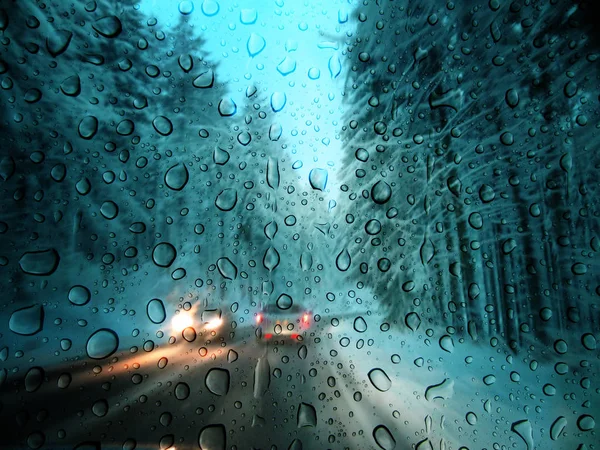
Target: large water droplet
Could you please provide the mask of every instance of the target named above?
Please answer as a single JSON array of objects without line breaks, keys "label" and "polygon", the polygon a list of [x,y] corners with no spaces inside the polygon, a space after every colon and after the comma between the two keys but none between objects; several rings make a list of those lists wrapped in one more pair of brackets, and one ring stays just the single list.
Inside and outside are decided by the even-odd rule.
[{"label": "large water droplet", "polygon": [[228,370],[224,369],[216,368],[211,368],[207,373],[205,379],[205,383],[208,390],[212,393],[218,396],[222,396],[227,394],[229,390],[230,382],[230,375]]},{"label": "large water droplet", "polygon": [[550,436],[552,440],[557,440],[558,438],[562,433],[567,425],[567,420],[564,416],[560,416],[555,420],[551,426],[550,431]]},{"label": "large water droplet", "polygon": [[280,183],[280,175],[278,163],[277,159],[273,157],[269,157],[267,164],[267,172],[266,176],[267,178],[267,182],[270,187],[274,189],[278,188]]},{"label": "large water droplet", "polygon": [[51,56],[55,58],[66,51],[71,41],[73,34],[71,31],[66,30],[56,30],[49,35],[46,39],[46,47]]},{"label": "large water droplet", "polygon": [[373,433],[373,437],[376,443],[381,449],[386,450],[391,450],[395,449],[396,442],[392,434],[389,429],[385,426],[380,424],[374,428]]},{"label": "large water droplet", "polygon": [[230,259],[226,257],[222,257],[217,260],[217,267],[222,277],[229,280],[232,280],[236,279],[238,271],[237,267],[233,263]]},{"label": "large water droplet", "polygon": [[171,120],[164,116],[160,115],[153,120],[152,124],[154,128],[160,135],[165,136],[170,135],[173,131],[173,126]]},{"label": "large water droplet", "polygon": [[91,297],[91,293],[87,287],[80,285],[75,285],[69,290],[68,297],[69,300],[73,305],[82,306],[86,304],[90,301]]},{"label": "large water droplet", "polygon": [[447,378],[440,383],[433,385],[428,386],[425,392],[425,396],[426,400],[430,401],[439,398],[444,399],[448,399],[452,397],[454,390],[454,381]]},{"label": "large water droplet", "polygon": [[263,258],[263,264],[265,268],[271,272],[278,266],[280,261],[280,257],[279,253],[275,248],[271,246],[266,251]]},{"label": "large water droplet", "polygon": [[270,378],[271,374],[270,365],[266,356],[266,355],[258,359],[254,374],[254,386],[253,393],[255,399],[261,398],[264,394],[269,388],[270,384]]},{"label": "large water droplet", "polygon": [[192,83],[194,87],[199,88],[205,89],[213,87],[214,82],[214,72],[211,68],[206,71],[201,73],[194,79]]},{"label": "large water droplet", "polygon": [[264,38],[258,34],[252,33],[249,38],[247,42],[247,49],[250,56],[253,57],[259,54],[266,46],[266,42]]},{"label": "large water droplet", "polygon": [[351,258],[349,252],[345,249],[343,249],[337,256],[336,261],[336,265],[339,271],[347,271],[349,268],[351,264]]},{"label": "large water droplet", "polygon": [[302,402],[298,407],[297,420],[297,424],[298,428],[307,427],[315,427],[317,423],[317,419],[316,410],[313,405]]},{"label": "large water droplet", "polygon": [[42,330],[44,319],[44,310],[42,305],[33,305],[31,306],[22,308],[13,312],[9,320],[9,329],[16,334],[25,335],[32,335],[37,333]]},{"label": "large water droplet", "polygon": [[198,439],[198,444],[201,450],[226,450],[226,430],[224,425],[218,424],[205,426],[200,432]]},{"label": "large water droplet", "polygon": [[203,0],[201,7],[202,13],[208,17],[216,16],[215,15],[219,12],[220,8],[220,7],[219,3],[215,0]]},{"label": "large water droplet", "polygon": [[146,308],[147,315],[149,319],[152,323],[159,324],[163,322],[166,317],[166,313],[164,303],[159,299],[156,298],[149,301]]},{"label": "large water droplet", "polygon": [[220,192],[217,196],[215,200],[215,206],[222,211],[230,211],[236,206],[237,202],[237,190],[230,188],[226,188]]},{"label": "large water droplet", "polygon": [[31,393],[37,391],[41,386],[44,380],[45,373],[42,367],[32,367],[26,374],[24,382],[26,391]]},{"label": "large water droplet", "polygon": [[371,197],[375,203],[379,204],[383,204],[387,203],[390,199],[392,194],[392,190],[389,184],[385,182],[380,180],[372,187],[371,192]]},{"label": "large water droplet", "polygon": [[48,276],[55,272],[60,262],[60,257],[58,253],[55,249],[47,249],[47,250],[27,252],[23,254],[19,261],[19,266],[23,272],[30,275],[43,276]]},{"label": "large water droplet", "polygon": [[118,17],[114,16],[106,16],[97,20],[92,27],[97,32],[101,35],[107,38],[115,38],[120,34],[122,30],[122,26],[121,22]]},{"label": "large water droplet", "polygon": [[323,191],[325,190],[328,178],[328,171],[324,169],[317,168],[311,170],[309,174],[309,181],[312,188],[316,190]]},{"label": "large water droplet", "polygon": [[359,317],[356,317],[353,324],[354,330],[360,333],[363,333],[367,331],[367,324],[363,317],[361,316],[357,316]]},{"label": "large water droplet", "polygon": [[90,140],[97,134],[99,124],[98,119],[94,116],[89,115],[83,118],[80,122],[78,128],[78,132],[81,138],[86,140]]},{"label": "large water droplet", "polygon": [[165,174],[164,179],[166,186],[173,190],[178,191],[182,190],[188,182],[189,178],[189,173],[187,167],[182,163],[178,163],[167,170]]},{"label": "large water droplet", "polygon": [[80,79],[78,75],[73,75],[64,79],[61,84],[60,88],[64,95],[75,97],[79,95],[81,91],[81,86]]},{"label": "large water droplet", "polygon": [[119,341],[117,334],[111,329],[104,328],[96,331],[89,338],[86,345],[86,351],[89,358],[94,359],[104,359],[116,352],[118,347]]},{"label": "large water droplet", "polygon": [[113,220],[114,219],[118,216],[118,211],[119,213],[118,205],[114,202],[109,200],[104,202],[101,206],[100,211],[103,217],[109,220]]},{"label": "large water droplet", "polygon": [[271,102],[271,107],[274,112],[278,112],[282,110],[285,106],[287,101],[287,97],[285,93],[281,92],[275,92],[271,95],[270,104]]},{"label": "large water droplet", "polygon": [[174,246],[168,242],[163,242],[156,245],[153,250],[152,257],[153,261],[157,266],[162,267],[167,267],[171,266],[174,261],[176,257],[176,250]]},{"label": "large water droplet", "polygon": [[533,435],[533,431],[532,426],[529,420],[525,419],[512,423],[511,428],[512,431],[522,438],[525,443],[528,450],[532,450],[535,448],[534,444]]},{"label": "large water droplet", "polygon": [[378,390],[382,392],[388,391],[391,388],[392,382],[387,374],[384,370],[379,368],[375,368],[368,373],[368,377],[372,385]]}]

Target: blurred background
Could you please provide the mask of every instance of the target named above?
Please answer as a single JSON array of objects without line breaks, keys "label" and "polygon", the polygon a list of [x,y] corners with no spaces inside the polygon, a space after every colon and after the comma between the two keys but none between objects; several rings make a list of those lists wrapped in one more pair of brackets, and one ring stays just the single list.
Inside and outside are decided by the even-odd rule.
[{"label": "blurred background", "polygon": [[598,202],[600,66],[595,3],[583,0],[449,1],[192,0],[0,1],[0,288],[0,418],[3,449],[420,449],[598,449],[595,418],[599,418],[600,207]]}]

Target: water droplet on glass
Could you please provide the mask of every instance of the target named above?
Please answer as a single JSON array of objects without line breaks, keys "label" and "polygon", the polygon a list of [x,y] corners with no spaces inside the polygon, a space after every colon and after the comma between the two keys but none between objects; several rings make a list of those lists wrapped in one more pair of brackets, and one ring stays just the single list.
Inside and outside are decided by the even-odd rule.
[{"label": "water droplet on glass", "polygon": [[44,308],[40,305],[32,305],[32,306],[21,308],[13,312],[9,320],[9,329],[13,332],[20,335],[34,335],[43,329],[44,315]]},{"label": "water droplet on glass", "polygon": [[431,401],[437,398],[448,399],[452,397],[454,392],[454,381],[447,378],[440,383],[428,386],[425,392],[425,396],[426,400]]},{"label": "water droplet on glass", "polygon": [[230,259],[226,257],[222,257],[217,260],[217,267],[219,272],[223,278],[230,280],[236,279],[238,271],[237,267],[233,263]]},{"label": "water droplet on glass", "polygon": [[225,425],[217,424],[205,426],[200,432],[198,439],[198,444],[201,450],[226,450],[227,447],[226,442],[226,430],[224,426]]},{"label": "water droplet on glass", "polygon": [[217,196],[215,200],[215,206],[222,211],[230,211],[236,206],[237,202],[237,190],[230,188],[226,188],[220,192]]},{"label": "water droplet on glass", "polygon": [[270,102],[272,110],[275,112],[278,112],[282,110],[285,106],[287,101],[287,97],[285,93],[281,92],[274,92],[271,96]]},{"label": "water droplet on glass", "polygon": [[519,436],[520,436],[526,445],[527,450],[534,450],[533,430],[531,424],[529,420],[525,419],[512,423],[511,430]]},{"label": "water droplet on glass", "polygon": [[220,396],[226,395],[229,392],[230,378],[229,370],[217,368],[211,368],[207,373],[205,380],[205,384],[208,390],[215,395]]},{"label": "water droplet on glass", "polygon": [[390,379],[384,370],[379,368],[375,368],[368,373],[368,377],[372,385],[379,391],[384,392],[391,388],[392,383]]},{"label": "water droplet on glass", "polygon": [[254,398],[258,399],[262,397],[267,390],[269,389],[270,383],[271,370],[270,365],[266,356],[264,356],[259,358],[254,372],[254,386],[253,390]]},{"label": "water droplet on glass", "polygon": [[92,25],[93,29],[101,35],[107,38],[113,38],[118,37],[122,30],[122,26],[121,22],[118,17],[114,16],[106,16],[96,20],[94,24]]},{"label": "water droplet on glass", "polygon": [[164,304],[160,299],[155,298],[150,300],[147,305],[146,309],[147,315],[150,321],[155,324],[159,324],[165,321],[166,315]]},{"label": "water droplet on glass", "polygon": [[367,329],[367,324],[363,317],[359,316],[355,318],[353,326],[355,331],[362,333],[366,331]]},{"label": "water droplet on glass", "polygon": [[81,138],[88,140],[92,139],[97,133],[99,124],[98,119],[94,116],[85,116],[80,122],[78,128],[78,132]]},{"label": "water droplet on glass", "polygon": [[266,43],[265,39],[261,35],[254,33],[252,33],[249,38],[247,42],[247,49],[250,56],[253,57],[257,55],[265,49]]},{"label": "water droplet on glass", "polygon": [[30,393],[37,391],[41,386],[44,380],[45,373],[42,367],[33,367],[26,373],[24,383],[26,391]]},{"label": "water droplet on glass", "polygon": [[168,242],[161,242],[154,247],[152,254],[152,259],[155,264],[160,267],[167,267],[171,266],[174,261],[176,257],[176,250],[174,246]]},{"label": "water droplet on glass", "polygon": [[187,167],[182,163],[178,163],[167,170],[165,174],[164,179],[166,186],[173,190],[178,191],[182,190],[186,185],[189,179],[189,173]]},{"label": "water droplet on glass", "polygon": [[323,191],[325,190],[328,178],[328,172],[324,169],[317,168],[311,170],[309,174],[309,181],[312,188],[316,190]]},{"label": "water droplet on glass", "polygon": [[86,346],[86,351],[89,358],[94,359],[104,359],[116,352],[118,347],[119,341],[117,334],[112,329],[103,328],[93,333],[88,339]]},{"label": "water droplet on glass", "polygon": [[552,440],[557,440],[564,430],[567,424],[567,419],[563,416],[559,416],[552,424],[550,430],[550,436]]},{"label": "water droplet on glass", "polygon": [[119,210],[117,204],[112,201],[108,200],[110,201],[105,201],[101,206],[100,211],[103,217],[109,220],[111,220],[115,219],[118,215]]},{"label": "water droplet on glass", "polygon": [[165,136],[170,135],[173,131],[173,125],[171,120],[164,116],[160,115],[155,117],[152,123],[154,128],[160,135]]},{"label": "water droplet on glass", "polygon": [[219,3],[215,0],[203,0],[201,7],[202,13],[208,17],[216,16],[215,15],[219,12],[220,8],[220,7]]},{"label": "water droplet on glass", "polygon": [[392,194],[392,190],[389,184],[381,180],[374,184],[371,190],[371,197],[376,204],[383,204],[387,203],[390,199]]},{"label": "water droplet on glass", "polygon": [[381,449],[386,450],[395,450],[396,442],[392,434],[388,428],[381,424],[374,428],[373,433],[373,437],[376,443]]},{"label": "water droplet on glass", "polygon": [[299,404],[297,415],[297,428],[308,427],[316,427],[317,423],[317,419],[316,410],[312,405],[303,402]]},{"label": "water droplet on glass", "polygon": [[337,269],[343,272],[348,270],[351,264],[351,258],[349,252],[345,249],[344,249],[337,255],[336,262]]},{"label": "water droplet on glass", "polygon": [[190,388],[188,384],[184,382],[178,382],[176,385],[174,390],[175,398],[179,400],[184,400],[188,398],[190,394]]},{"label": "water droplet on glass", "polygon": [[60,262],[60,257],[58,253],[55,249],[47,249],[47,250],[27,252],[23,254],[19,261],[19,266],[23,272],[30,275],[43,276],[48,276],[55,272]]},{"label": "water droplet on glass", "polygon": [[293,305],[293,301],[292,297],[287,294],[281,294],[278,298],[276,302],[277,307],[282,310],[286,310],[290,309]]},{"label": "water droplet on glass", "polygon": [[266,251],[263,258],[263,264],[265,268],[271,272],[278,266],[280,261],[280,257],[279,253],[275,248],[271,246]]},{"label": "water droplet on glass", "polygon": [[46,39],[46,47],[50,55],[54,58],[65,52],[68,48],[70,43],[73,36],[73,32],[66,30],[62,29],[60,30],[55,30],[48,35]]},{"label": "water droplet on glass", "polygon": [[80,285],[75,285],[69,290],[68,297],[69,300],[73,305],[82,306],[86,304],[90,301],[91,297],[91,293],[90,293],[89,289],[84,286]]}]

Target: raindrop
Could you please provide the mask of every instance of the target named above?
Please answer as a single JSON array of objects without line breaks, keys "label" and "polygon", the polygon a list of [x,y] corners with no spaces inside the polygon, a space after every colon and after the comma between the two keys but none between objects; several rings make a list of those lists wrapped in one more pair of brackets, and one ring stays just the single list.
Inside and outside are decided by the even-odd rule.
[{"label": "raindrop", "polygon": [[292,297],[287,294],[281,294],[278,298],[276,302],[277,307],[282,310],[286,310],[290,309],[293,305],[293,301]]},{"label": "raindrop", "polygon": [[215,200],[215,205],[219,210],[224,211],[230,211],[236,206],[237,202],[237,191],[231,188],[226,188],[220,192],[217,196]]},{"label": "raindrop", "polygon": [[166,317],[166,313],[164,305],[162,300],[156,298],[150,300],[147,304],[146,310],[148,318],[152,323],[157,324],[163,323]]},{"label": "raindrop", "polygon": [[152,124],[154,128],[160,135],[165,136],[170,135],[173,131],[173,126],[171,121],[165,116],[159,115],[153,120]]},{"label": "raindrop", "polygon": [[80,77],[77,75],[73,75],[64,79],[61,84],[60,88],[64,95],[75,97],[81,93],[81,86]]},{"label": "raindrop", "polygon": [[392,190],[389,184],[385,182],[380,180],[372,187],[371,192],[371,197],[376,204],[383,204],[387,203],[390,199],[392,194]]},{"label": "raindrop", "polygon": [[118,215],[119,210],[117,204],[112,201],[108,200],[110,201],[105,201],[101,206],[100,211],[103,217],[109,220],[111,220],[115,219]]},{"label": "raindrop", "polygon": [[367,331],[367,324],[363,317],[359,316],[355,318],[353,326],[355,331],[360,332],[358,333],[363,333]]},{"label": "raindrop", "polygon": [[264,38],[258,34],[252,33],[249,38],[247,42],[247,49],[250,56],[253,57],[257,55],[264,50],[265,46],[266,46],[266,42]]},{"label": "raindrop", "polygon": [[107,38],[115,38],[120,34],[122,30],[122,26],[121,22],[118,17],[114,16],[106,16],[97,20],[93,26],[92,25],[93,29],[101,35]]},{"label": "raindrop", "polygon": [[55,272],[60,262],[60,257],[58,253],[55,249],[48,249],[39,251],[25,252],[19,260],[19,265],[22,271],[28,275],[43,276],[48,276]]},{"label": "raindrop", "polygon": [[69,290],[68,297],[69,300],[73,305],[82,306],[86,304],[90,301],[91,297],[91,293],[90,293],[89,289],[84,286],[79,285],[75,285]]},{"label": "raindrop", "polygon": [[118,347],[119,341],[117,334],[111,329],[104,328],[98,330],[91,335],[88,340],[86,346],[86,351],[89,358],[94,359],[104,359],[116,352]]},{"label": "raindrop", "polygon": [[97,134],[99,124],[98,119],[94,116],[89,115],[83,118],[80,122],[78,128],[78,132],[81,138],[86,140],[90,140]]},{"label": "raindrop", "polygon": [[33,335],[42,330],[44,319],[44,310],[42,305],[33,305],[32,306],[21,308],[12,313],[8,325],[10,330],[15,333],[21,335]]},{"label": "raindrop", "polygon": [[215,15],[219,12],[220,8],[220,7],[219,3],[215,0],[203,0],[201,7],[202,13],[208,17],[216,16]]},{"label": "raindrop", "polygon": [[308,427],[316,427],[317,421],[316,409],[311,404],[303,403],[299,404],[297,415],[297,428]]},{"label": "raindrop", "polygon": [[328,174],[327,170],[318,168],[316,169],[312,169],[309,174],[309,181],[312,188],[316,190],[323,191],[325,190],[328,178]]},{"label": "raindrop", "polygon": [[208,70],[201,73],[194,79],[192,83],[194,87],[204,89],[213,87],[214,81],[214,73],[212,69],[208,69]]},{"label": "raindrop", "polygon": [[42,367],[33,367],[26,373],[24,383],[26,391],[30,393],[37,391],[41,386],[44,380],[45,373]]},{"label": "raindrop", "polygon": [[287,100],[286,94],[282,92],[276,92],[271,95],[270,103],[272,109],[275,113],[280,111],[285,107]]},{"label": "raindrop", "polygon": [[173,190],[177,191],[181,191],[186,185],[189,179],[189,173],[187,167],[182,163],[178,163],[167,170],[165,174],[164,179],[166,186]]},{"label": "raindrop", "polygon": [[224,426],[225,425],[217,424],[215,425],[210,425],[206,426],[200,431],[198,439],[198,444],[201,450],[226,450],[226,430]]},{"label": "raindrop", "polygon": [[279,253],[275,248],[271,246],[266,251],[263,258],[263,264],[265,268],[271,272],[278,266],[280,261],[280,257]]},{"label": "raindrop", "polygon": [[386,450],[392,450],[396,447],[396,442],[392,434],[389,429],[385,426],[380,424],[374,428],[373,433],[373,437],[376,443],[381,449]]},{"label": "raindrop", "polygon": [[174,261],[176,257],[176,250],[174,246],[168,242],[161,242],[154,247],[152,254],[152,259],[155,264],[160,267],[167,267],[171,266]]},{"label": "raindrop", "polygon": [[351,264],[351,258],[349,252],[345,249],[344,249],[337,255],[336,262],[337,269],[343,272],[348,270]]},{"label": "raindrop", "polygon": [[228,257],[222,257],[217,260],[217,268],[222,277],[229,280],[233,280],[236,279],[238,271],[237,267],[233,263]]},{"label": "raindrop", "polygon": [[190,394],[190,388],[188,384],[184,382],[178,382],[176,385],[174,390],[175,398],[179,400],[184,400],[188,398]]},{"label": "raindrop", "polygon": [[429,401],[436,399],[436,398],[447,399],[451,398],[454,392],[454,381],[447,378],[440,383],[433,385],[428,386],[425,392],[425,399]]},{"label": "raindrop", "polygon": [[391,387],[392,383],[390,379],[384,370],[379,368],[375,368],[368,373],[368,377],[372,385],[378,390],[382,392],[388,391]]}]

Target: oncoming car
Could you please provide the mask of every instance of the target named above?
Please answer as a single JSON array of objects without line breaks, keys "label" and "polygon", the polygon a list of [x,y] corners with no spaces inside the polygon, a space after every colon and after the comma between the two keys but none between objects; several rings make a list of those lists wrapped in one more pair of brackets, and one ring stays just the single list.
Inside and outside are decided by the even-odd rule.
[{"label": "oncoming car", "polygon": [[257,339],[262,340],[281,339],[285,338],[295,340],[310,328],[311,322],[311,313],[297,305],[293,304],[283,309],[280,304],[261,303],[259,310],[255,316],[256,334]]}]

